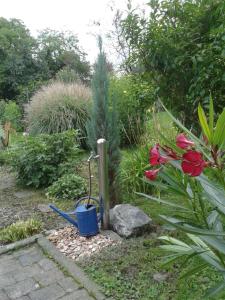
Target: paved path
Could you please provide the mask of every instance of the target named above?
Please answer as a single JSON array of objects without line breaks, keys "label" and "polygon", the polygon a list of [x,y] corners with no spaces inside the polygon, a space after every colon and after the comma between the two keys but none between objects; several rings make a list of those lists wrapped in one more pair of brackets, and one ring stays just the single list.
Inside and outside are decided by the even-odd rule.
[{"label": "paved path", "polygon": [[46,256],[38,245],[37,243],[24,248],[20,249],[10,253],[2,254],[0,257],[0,300],[54,300],[58,299],[65,300],[93,300],[86,290],[79,285],[73,278],[69,276],[68,272],[63,272],[57,264]]}]

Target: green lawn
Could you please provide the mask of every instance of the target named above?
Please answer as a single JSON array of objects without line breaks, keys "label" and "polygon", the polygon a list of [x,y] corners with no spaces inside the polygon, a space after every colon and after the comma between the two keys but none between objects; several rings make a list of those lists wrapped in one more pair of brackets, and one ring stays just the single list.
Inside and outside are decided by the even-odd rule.
[{"label": "green lawn", "polygon": [[[162,267],[164,253],[158,248],[159,244],[159,240],[157,240],[157,236],[154,234],[134,239],[130,239],[125,241],[120,245],[103,251],[97,256],[87,259],[80,263],[90,277],[96,281],[101,286],[104,293],[116,300],[148,300],[152,299],[156,300],[196,300],[201,299],[207,289],[222,279],[210,269],[206,269],[199,274],[193,276],[182,280],[178,278],[182,274],[181,270],[186,271],[195,265],[200,262],[196,260],[184,268],[180,268],[180,264],[176,263],[169,267]],[[165,274],[166,279],[159,283],[153,278],[158,273]],[[225,297],[215,299],[225,299]]]}]

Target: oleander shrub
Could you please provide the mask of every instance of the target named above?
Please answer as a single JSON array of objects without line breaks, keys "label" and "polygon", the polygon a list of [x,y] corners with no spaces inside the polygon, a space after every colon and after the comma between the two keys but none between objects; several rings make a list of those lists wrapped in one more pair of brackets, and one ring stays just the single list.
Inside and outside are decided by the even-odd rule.
[{"label": "oleander shrub", "polygon": [[49,187],[48,186],[47,192],[46,194],[48,198],[52,199],[69,200],[76,200],[83,196],[87,193],[87,186],[85,180],[81,177],[77,175],[73,174],[65,174],[56,181]]},{"label": "oleander shrub", "polygon": [[76,143],[76,131],[71,130],[60,133],[49,135],[39,135],[35,137],[26,137],[15,146],[13,150],[14,155],[13,156],[12,165],[17,173],[17,178],[19,183],[26,186],[42,187],[46,187],[50,185],[62,175],[62,165],[69,161],[72,158],[78,156],[79,150]]},{"label": "oleander shrub", "polygon": [[0,241],[4,243],[14,242],[26,238],[35,234],[39,233],[42,229],[43,224],[42,223],[39,219],[35,218],[31,218],[25,221],[19,221],[12,224],[0,230]]},{"label": "oleander shrub", "polygon": [[89,88],[80,83],[74,83],[54,82],[41,88],[32,98],[26,108],[26,117],[25,119],[30,133],[34,135],[42,133],[52,134],[53,133],[59,133],[71,129],[75,129],[79,131],[79,138],[82,145],[86,146],[86,123],[89,116],[89,109],[91,102],[91,94]]}]

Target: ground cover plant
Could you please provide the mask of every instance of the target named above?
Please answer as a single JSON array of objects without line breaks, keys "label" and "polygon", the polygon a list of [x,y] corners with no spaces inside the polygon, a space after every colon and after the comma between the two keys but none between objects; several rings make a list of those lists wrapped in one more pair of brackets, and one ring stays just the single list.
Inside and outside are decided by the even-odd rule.
[{"label": "ground cover plant", "polygon": [[[122,244],[115,247],[104,250],[97,256],[78,262],[85,270],[90,277],[97,282],[107,296],[117,300],[148,300],[153,299],[166,300],[170,299],[177,300],[201,300],[206,290],[212,285],[217,283],[221,280],[221,276],[208,267],[199,274],[191,276],[188,280],[179,278],[192,266],[195,267],[199,260],[196,260],[190,265],[183,267],[182,274],[180,271],[181,264],[178,262],[172,266],[163,266],[163,253],[159,247],[159,242],[157,234],[141,237],[134,239],[125,240]],[[217,300],[222,300],[223,298],[218,297]]]},{"label": "ground cover plant", "polygon": [[36,218],[31,218],[24,221],[18,221],[2,229],[0,229],[0,242],[6,243],[13,242],[20,240],[41,232],[42,228],[43,225],[41,221]]}]

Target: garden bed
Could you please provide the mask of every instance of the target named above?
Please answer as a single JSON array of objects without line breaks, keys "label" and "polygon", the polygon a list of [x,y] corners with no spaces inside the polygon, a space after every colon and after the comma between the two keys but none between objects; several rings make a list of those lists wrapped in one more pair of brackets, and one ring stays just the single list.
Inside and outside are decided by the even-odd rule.
[{"label": "garden bed", "polygon": [[119,236],[115,238],[111,231],[106,231],[99,234],[95,236],[89,237],[84,237],[80,236],[77,230],[74,226],[68,226],[58,230],[52,230],[48,238],[56,247],[59,251],[66,255],[74,260],[79,261],[88,258],[101,252],[103,248],[115,246],[123,241],[119,238]]}]

